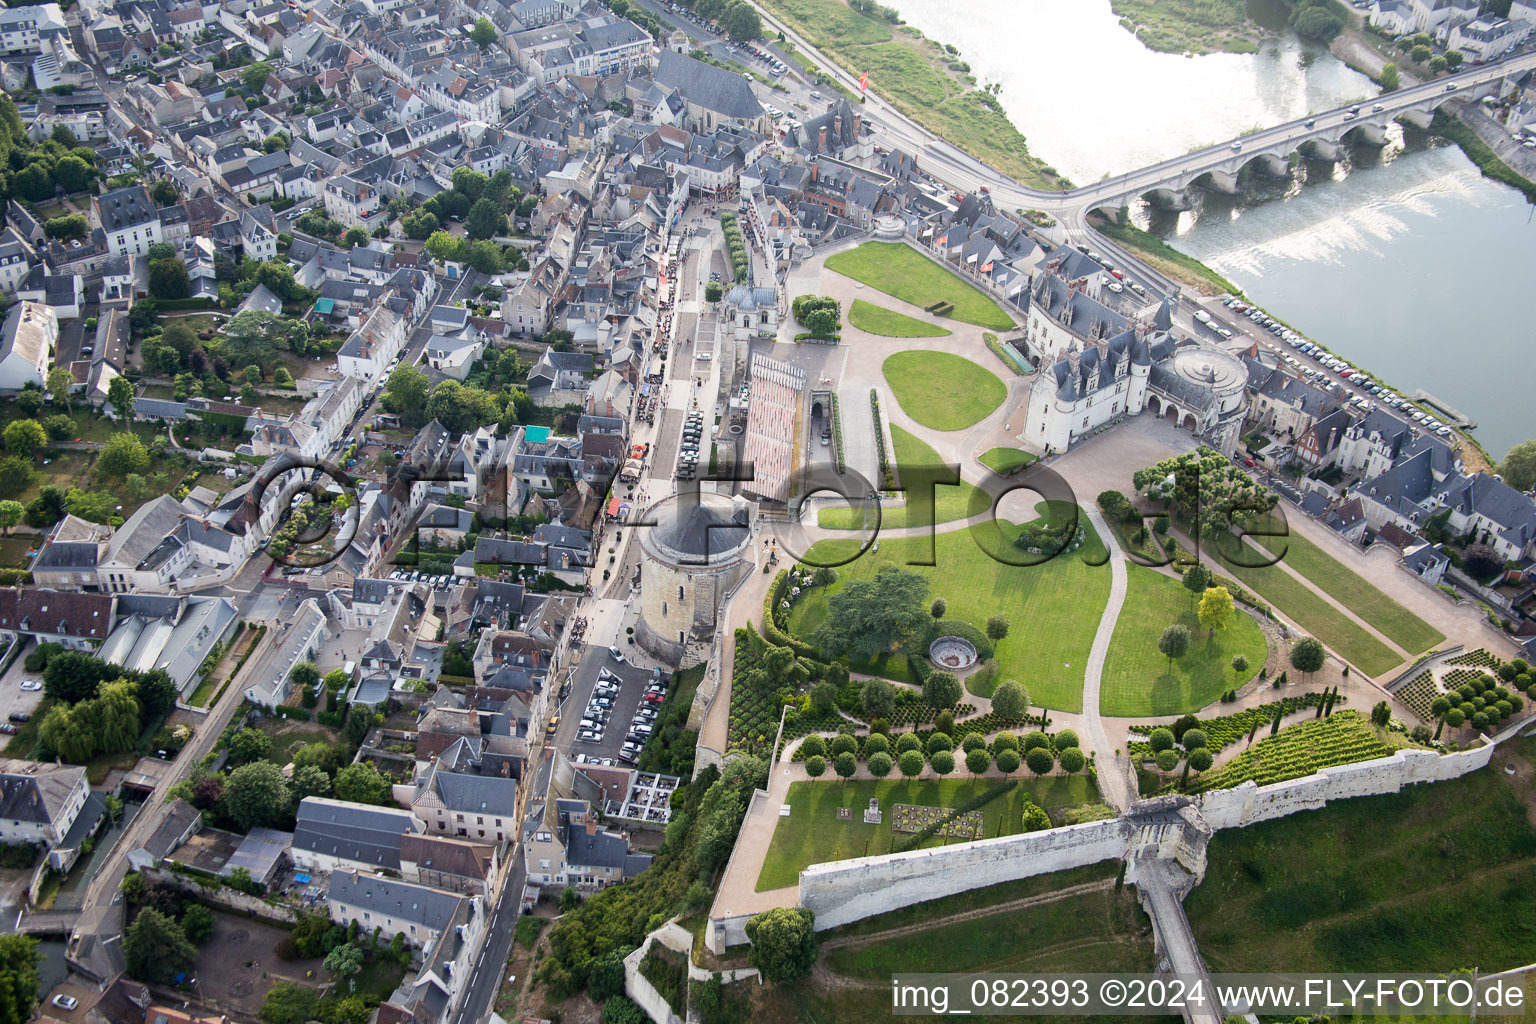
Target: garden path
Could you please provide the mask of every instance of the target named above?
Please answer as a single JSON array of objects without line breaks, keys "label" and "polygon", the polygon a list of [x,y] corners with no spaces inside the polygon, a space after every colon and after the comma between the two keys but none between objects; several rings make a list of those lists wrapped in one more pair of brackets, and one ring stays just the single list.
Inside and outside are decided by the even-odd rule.
[{"label": "garden path", "polygon": [[1123,813],[1130,805],[1135,791],[1128,783],[1129,760],[1110,746],[1100,714],[1100,694],[1102,675],[1110,644],[1128,589],[1128,575],[1116,537],[1095,506],[1083,501],[1080,505],[1102,539],[1109,553],[1109,563],[1112,575],[1110,593],[1099,622],[1085,671],[1082,722],[1084,734],[1090,752],[1095,754],[1100,791],[1106,802]]}]

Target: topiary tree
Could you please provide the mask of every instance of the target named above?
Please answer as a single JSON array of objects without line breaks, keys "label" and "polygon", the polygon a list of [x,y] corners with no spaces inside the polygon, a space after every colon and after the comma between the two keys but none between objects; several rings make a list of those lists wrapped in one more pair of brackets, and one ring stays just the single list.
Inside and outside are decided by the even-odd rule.
[{"label": "topiary tree", "polygon": [[825,757],[818,755],[814,755],[807,758],[804,763],[807,774],[813,779],[819,778],[826,772],[827,764]]},{"label": "topiary tree", "polygon": [[801,743],[799,750],[802,756],[807,759],[814,756],[825,756],[827,747],[823,738],[817,735],[809,735]]},{"label": "topiary tree", "polygon": [[992,744],[993,751],[1000,751],[1004,749],[1019,750],[1019,742],[1016,736],[1011,732],[1005,730],[997,733],[993,739]]},{"label": "topiary tree", "polygon": [[921,751],[923,744],[920,738],[913,733],[904,733],[897,738],[895,748],[899,755],[911,751]]},{"label": "topiary tree", "polygon": [[889,775],[893,767],[893,760],[889,754],[883,751],[870,754],[866,762],[866,766],[871,774],[876,778],[884,778]]},{"label": "topiary tree", "polygon": [[926,750],[930,755],[939,751],[949,751],[953,749],[953,741],[947,733],[935,731],[929,738],[926,745]]},{"label": "topiary tree", "polygon": [[1000,684],[992,694],[992,711],[1001,718],[1020,720],[1028,716],[1029,698],[1024,687],[1015,680],[1009,679]]},{"label": "topiary tree", "polygon": [[985,632],[989,639],[996,643],[1004,639],[1008,634],[1010,626],[1009,620],[1003,616],[992,616],[987,619],[985,626]]},{"label": "topiary tree", "polygon": [[1183,657],[1188,650],[1190,641],[1189,629],[1181,624],[1174,624],[1165,628],[1158,641],[1158,650],[1168,658],[1169,672],[1175,659]]},{"label": "topiary tree", "polygon": [[934,725],[936,731],[942,732],[952,736],[955,731],[954,717],[951,711],[946,710],[940,712],[936,715]]},{"label": "topiary tree", "polygon": [[1049,747],[1045,746],[1038,746],[1028,749],[1025,758],[1025,763],[1032,773],[1039,775],[1043,775],[1051,771],[1055,763],[1055,759]]},{"label": "topiary tree", "polygon": [[995,760],[998,770],[1005,776],[1009,775],[1018,770],[1021,762],[1017,750],[1012,748],[1005,748],[998,751]]},{"label": "topiary tree", "polygon": [[1201,747],[1191,751],[1188,758],[1188,765],[1197,773],[1203,772],[1209,769],[1213,762],[1213,756],[1207,748]]},{"label": "topiary tree", "polygon": [[978,776],[986,771],[992,765],[992,758],[986,747],[982,746],[968,751],[965,756],[965,764],[968,771],[974,776]]},{"label": "topiary tree", "polygon": [[1176,751],[1169,749],[1158,753],[1156,757],[1156,763],[1159,769],[1164,772],[1172,772],[1178,765],[1179,761],[1179,757]]},{"label": "topiary tree", "polygon": [[907,778],[915,778],[921,775],[926,765],[923,755],[917,750],[910,749],[900,754],[897,760],[897,765],[902,775]]},{"label": "topiary tree", "polygon": [[940,750],[931,754],[929,762],[935,773],[941,776],[946,776],[953,772],[956,763],[954,755],[948,750]]},{"label": "topiary tree", "polygon": [[1024,737],[1023,744],[1023,748],[1026,753],[1039,748],[1050,748],[1050,738],[1042,731],[1037,730],[1029,733]]},{"label": "topiary tree", "polygon": [[1082,770],[1086,765],[1086,757],[1080,748],[1074,746],[1061,750],[1059,758],[1062,769],[1069,774],[1074,774]]},{"label": "topiary tree", "polygon": [[865,736],[862,753],[866,759],[878,753],[888,753],[890,748],[889,740],[883,735],[877,733]]},{"label": "topiary tree", "polygon": [[978,748],[985,748],[987,745],[985,740],[979,733],[967,733],[963,738],[961,744],[961,748],[964,752],[968,753]]},{"label": "topiary tree", "polygon": [[844,780],[853,776],[857,770],[857,760],[854,754],[850,752],[845,752],[837,755],[833,762],[834,769],[838,776]]},{"label": "topiary tree", "polygon": [[1191,728],[1184,732],[1181,741],[1186,750],[1208,747],[1209,743],[1206,732],[1198,728]]},{"label": "topiary tree", "polygon": [[1058,751],[1074,747],[1078,747],[1080,745],[1078,736],[1075,731],[1068,729],[1063,729],[1053,736],[1053,745]]},{"label": "topiary tree", "polygon": [[1307,675],[1319,671],[1324,665],[1326,658],[1326,651],[1322,643],[1314,637],[1305,637],[1294,645],[1290,657],[1291,667]]},{"label": "topiary tree", "polygon": [[858,749],[858,742],[854,737],[846,734],[840,734],[832,739],[828,747],[829,754],[834,758],[843,754],[856,754]]},{"label": "topiary tree", "polygon": [[924,700],[932,707],[943,709],[953,708],[960,700],[963,692],[957,677],[951,672],[940,670],[931,673],[923,686]]}]

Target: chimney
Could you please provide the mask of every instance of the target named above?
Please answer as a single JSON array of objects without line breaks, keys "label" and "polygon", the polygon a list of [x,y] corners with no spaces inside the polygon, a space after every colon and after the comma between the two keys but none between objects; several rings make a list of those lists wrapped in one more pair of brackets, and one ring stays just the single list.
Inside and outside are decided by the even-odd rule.
[{"label": "chimney", "polygon": [[836,139],[841,140],[842,136],[843,119],[841,114],[837,114],[834,118],[833,134]]},{"label": "chimney", "polygon": [[[810,171],[811,181],[814,183],[818,181],[819,177],[819,163],[813,158],[810,165]],[[822,130],[824,136],[825,129]]]},{"label": "chimney", "polygon": [[827,136],[827,130],[824,124],[818,131],[818,152],[823,152],[826,150]]},{"label": "chimney", "polygon": [[853,129],[853,133],[856,143],[861,133],[862,125],[862,116],[859,112],[854,112],[852,125]]}]

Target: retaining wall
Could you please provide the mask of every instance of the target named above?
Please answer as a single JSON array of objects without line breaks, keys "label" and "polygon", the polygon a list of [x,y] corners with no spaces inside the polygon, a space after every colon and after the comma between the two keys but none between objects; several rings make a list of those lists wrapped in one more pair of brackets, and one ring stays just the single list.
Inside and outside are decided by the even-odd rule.
[{"label": "retaining wall", "polygon": [[1197,798],[1201,814],[1213,829],[1235,828],[1325,806],[1329,801],[1398,792],[1404,785],[1451,780],[1487,765],[1495,748],[1492,744],[1484,744],[1476,749],[1443,755],[1427,750],[1403,749],[1388,757],[1326,768],[1317,774],[1260,787],[1250,781],[1233,788],[1208,792]]},{"label": "retaining wall", "polygon": [[624,959],[625,983],[625,994],[633,1001],[657,1024],[683,1024],[682,1020],[673,1010],[661,993],[640,973],[639,966],[657,935],[652,932],[641,945]]},{"label": "retaining wall", "polygon": [[799,884],[800,906],[814,910],[816,930],[826,929],[921,902],[1006,881],[1068,869],[1123,856],[1127,851],[1131,828],[1124,820],[1114,819],[956,845],[815,865],[801,872]]},{"label": "retaining wall", "polygon": [[140,872],[147,880],[176,889],[210,905],[238,913],[247,914],[284,925],[296,924],[298,917],[296,911],[286,904],[270,903],[262,898],[191,876],[183,875],[165,868],[153,868]]}]

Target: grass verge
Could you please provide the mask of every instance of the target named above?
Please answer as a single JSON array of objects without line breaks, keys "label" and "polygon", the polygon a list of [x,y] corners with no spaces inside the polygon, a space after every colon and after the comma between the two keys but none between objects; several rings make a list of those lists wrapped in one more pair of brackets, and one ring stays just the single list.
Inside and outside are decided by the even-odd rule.
[{"label": "grass verge", "polygon": [[923,426],[940,431],[960,430],[978,423],[1001,405],[1007,394],[1006,387],[996,375],[964,357],[944,352],[910,350],[892,354],[883,362],[882,371],[902,410]]},{"label": "grass verge", "polygon": [[981,291],[902,242],[866,242],[851,250],[835,254],[826,259],[825,267],[913,305],[925,308],[941,301],[954,303],[950,319],[998,330],[1011,330],[1014,326],[1013,320],[997,304]]},{"label": "grass verge", "polygon": [[848,314],[849,322],[856,328],[877,336],[900,338],[949,336],[953,333],[946,329],[884,308],[862,300],[854,300]]},{"label": "grass verge", "polygon": [[1197,259],[1172,247],[1161,239],[1129,223],[1115,223],[1107,218],[1101,218],[1094,225],[1095,229],[1108,238],[1146,258],[1154,267],[1209,294],[1222,294],[1243,295],[1240,288]]}]

